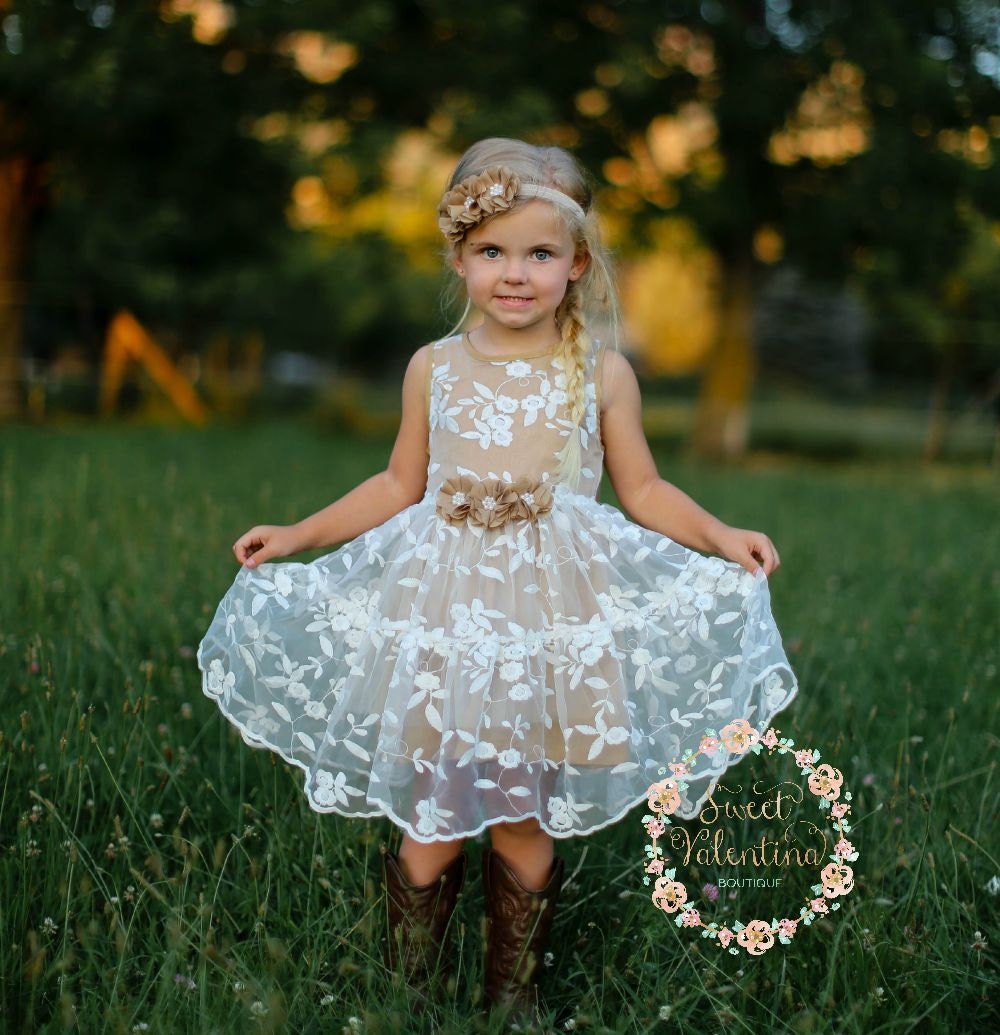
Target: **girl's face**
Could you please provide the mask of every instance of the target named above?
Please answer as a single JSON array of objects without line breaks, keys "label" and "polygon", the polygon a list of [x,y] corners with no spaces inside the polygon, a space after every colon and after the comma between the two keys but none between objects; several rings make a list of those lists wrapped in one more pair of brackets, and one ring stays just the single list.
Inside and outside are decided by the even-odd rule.
[{"label": "girl's face", "polygon": [[586,268],[587,255],[577,256],[571,235],[548,202],[536,199],[513,211],[496,216],[467,234],[453,261],[457,271],[465,281],[471,302],[483,313],[486,326],[494,338],[508,337],[514,331],[523,343],[549,345],[559,338],[555,312],[565,295],[568,283],[579,278]]}]

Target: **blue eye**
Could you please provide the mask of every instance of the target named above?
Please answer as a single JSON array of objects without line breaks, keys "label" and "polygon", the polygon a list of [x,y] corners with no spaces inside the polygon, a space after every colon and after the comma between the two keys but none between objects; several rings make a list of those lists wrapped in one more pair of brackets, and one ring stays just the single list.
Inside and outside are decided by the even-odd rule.
[{"label": "blue eye", "polygon": [[492,246],[486,246],[482,251],[483,255],[488,258],[496,258],[499,254],[499,248]]},{"label": "blue eye", "polygon": [[543,261],[551,257],[551,253],[545,249],[537,249],[534,253],[535,257]]}]

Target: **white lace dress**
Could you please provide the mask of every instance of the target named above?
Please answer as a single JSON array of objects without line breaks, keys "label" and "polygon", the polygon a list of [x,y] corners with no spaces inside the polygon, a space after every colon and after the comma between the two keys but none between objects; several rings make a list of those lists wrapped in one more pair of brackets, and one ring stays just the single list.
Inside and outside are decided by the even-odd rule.
[{"label": "white lace dress", "polygon": [[[495,823],[534,817],[556,838],[594,833],[644,801],[661,768],[697,747],[706,731],[743,717],[761,732],[798,691],[771,614],[767,580],[721,559],[705,557],[627,520],[619,510],[595,501],[602,471],[598,383],[601,348],[586,360],[586,416],[580,428],[583,468],[578,492],[553,482],[557,455],[572,427],[566,416],[564,376],[553,351],[498,361],[476,353],[466,335],[434,344],[428,391],[430,438],[426,495],[383,524],[311,563],[267,563],[239,570],[198,650],[204,689],[251,746],[268,748],[306,772],[305,793],[312,809],[354,817],[387,816],[420,842],[466,838]],[[690,819],[737,756],[722,751],[690,781],[676,815]]]}]

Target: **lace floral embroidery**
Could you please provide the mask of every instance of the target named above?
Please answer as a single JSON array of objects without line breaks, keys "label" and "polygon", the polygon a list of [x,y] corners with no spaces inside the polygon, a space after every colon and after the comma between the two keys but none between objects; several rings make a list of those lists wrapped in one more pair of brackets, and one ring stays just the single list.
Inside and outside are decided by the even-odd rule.
[{"label": "lace floral embroidery", "polygon": [[548,483],[519,479],[511,483],[497,479],[476,480],[467,476],[456,476],[444,482],[438,493],[436,509],[439,516],[451,523],[465,522],[490,529],[499,527],[512,520],[533,520],[540,514],[548,512],[552,506],[552,489]]}]

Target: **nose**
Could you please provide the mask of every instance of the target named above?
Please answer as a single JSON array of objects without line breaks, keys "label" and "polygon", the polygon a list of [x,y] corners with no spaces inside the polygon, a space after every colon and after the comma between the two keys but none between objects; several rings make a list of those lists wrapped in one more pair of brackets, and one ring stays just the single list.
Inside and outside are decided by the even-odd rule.
[{"label": "nose", "polygon": [[526,279],[526,266],[523,260],[515,257],[510,257],[505,265],[504,276],[505,281],[509,283],[523,283]]}]

